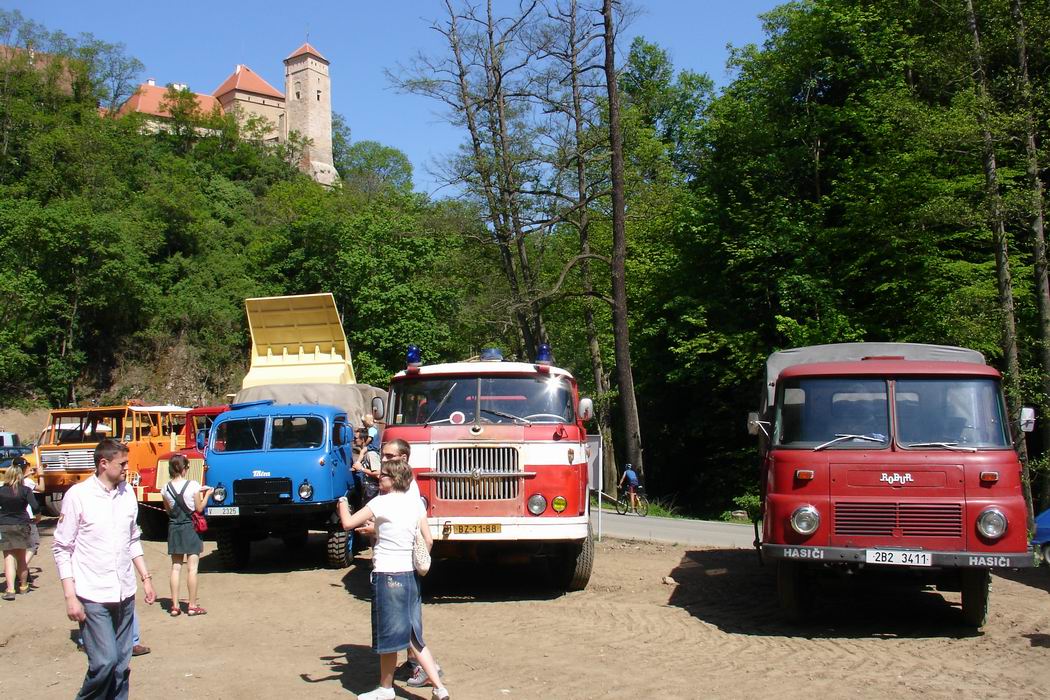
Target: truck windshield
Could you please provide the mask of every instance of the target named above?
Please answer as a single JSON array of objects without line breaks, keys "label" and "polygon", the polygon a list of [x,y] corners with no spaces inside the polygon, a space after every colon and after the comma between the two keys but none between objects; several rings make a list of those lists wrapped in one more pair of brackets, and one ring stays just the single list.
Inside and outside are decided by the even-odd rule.
[{"label": "truck windshield", "polygon": [[789,378],[784,381],[777,399],[773,441],[778,446],[815,449],[878,449],[889,445],[889,419],[886,381],[881,379],[855,378]]},{"label": "truck windshield", "polygon": [[220,423],[215,432],[213,448],[215,452],[234,452],[258,450],[262,450],[266,419],[261,417],[248,419],[231,420]]},{"label": "truck windshield", "polygon": [[399,425],[463,424],[472,422],[525,424],[542,423],[572,423],[575,419],[572,388],[569,380],[554,376],[502,376],[418,377],[399,380],[392,388],[391,404],[393,411],[392,423]]},{"label": "truck windshield", "polygon": [[292,416],[288,417],[275,417],[272,422],[271,449],[277,450],[292,449],[312,449],[320,447],[324,441],[324,423],[320,418],[311,416]]},{"label": "truck windshield", "polygon": [[[52,423],[55,430],[53,444],[96,443],[106,438],[119,437],[119,429],[120,417],[112,415],[89,414],[81,416],[74,416],[66,415],[55,419]],[[45,439],[49,436],[45,434]]]},{"label": "truck windshield", "polygon": [[1003,448],[1011,446],[1006,426],[1005,411],[997,382],[992,379],[930,379],[897,380],[895,390],[895,406],[898,429],[897,440],[903,447],[942,448]]}]

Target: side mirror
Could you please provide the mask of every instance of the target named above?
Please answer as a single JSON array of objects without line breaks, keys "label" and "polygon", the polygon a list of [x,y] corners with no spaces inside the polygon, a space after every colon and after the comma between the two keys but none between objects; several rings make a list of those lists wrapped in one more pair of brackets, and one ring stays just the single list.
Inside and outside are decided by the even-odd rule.
[{"label": "side mirror", "polygon": [[347,426],[344,424],[340,424],[336,426],[336,431],[334,437],[334,443],[337,445],[345,445],[349,442]]},{"label": "side mirror", "polygon": [[581,398],[579,402],[579,412],[580,419],[586,422],[592,419],[594,415],[593,401],[589,398]]},{"label": "side mirror", "polygon": [[767,421],[761,420],[759,412],[749,412],[747,420],[747,429],[749,434],[754,436],[763,435],[768,438],[769,434],[767,427],[770,423]]},{"label": "side mirror", "polygon": [[1023,432],[1031,432],[1034,430],[1036,417],[1035,409],[1032,407],[1022,407],[1020,414],[1020,427]]},{"label": "side mirror", "polygon": [[378,421],[382,421],[385,414],[385,408],[383,399],[377,396],[372,399],[371,408],[373,418]]},{"label": "side mirror", "polygon": [[207,431],[204,429],[199,429],[196,434],[196,446],[198,451],[204,452],[206,446],[207,438]]}]

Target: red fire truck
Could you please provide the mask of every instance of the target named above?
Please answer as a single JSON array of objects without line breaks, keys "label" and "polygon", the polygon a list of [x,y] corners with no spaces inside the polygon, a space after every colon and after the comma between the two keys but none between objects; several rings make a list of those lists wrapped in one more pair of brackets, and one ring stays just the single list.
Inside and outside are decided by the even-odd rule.
[{"label": "red fire truck", "polygon": [[[947,591],[961,591],[963,621],[979,628],[986,620],[991,568],[1033,566],[1026,533],[1026,508],[1021,489],[1021,468],[1013,444],[998,371],[986,365],[980,352],[953,347],[898,343],[854,343],[799,348],[774,353],[768,357],[761,412],[749,415],[749,430],[761,437],[763,518],[761,551],[765,559],[776,561],[779,599],[789,617],[802,617],[813,590],[817,571],[881,572],[905,575]],[[1028,430],[1035,416],[1026,408],[1022,422]]]},{"label": "red fire truck", "polygon": [[132,480],[137,499],[146,506],[139,509],[139,522],[148,537],[162,536],[166,530],[167,517],[164,512],[162,501],[162,491],[170,479],[168,471],[171,457],[178,453],[188,457],[190,468],[188,478],[206,484],[203,454],[196,447],[196,435],[200,430],[208,431],[214,418],[218,415],[229,410],[229,405],[218,405],[193,408],[187,413],[181,435],[171,451],[160,454],[154,464],[142,467],[134,476]]},{"label": "red fire truck", "polygon": [[[383,441],[400,438],[411,444],[411,465],[425,504],[435,542],[434,555],[438,558],[465,558],[499,561],[544,557],[556,584],[568,590],[584,589],[590,577],[594,550],[590,533],[586,430],[584,424],[594,414],[591,400],[579,398],[576,381],[568,371],[552,366],[549,347],[543,346],[535,363],[505,362],[497,349],[484,350],[479,360],[422,366],[418,347],[409,346],[408,367],[391,379]],[[382,399],[374,399],[373,412],[383,416]]]}]

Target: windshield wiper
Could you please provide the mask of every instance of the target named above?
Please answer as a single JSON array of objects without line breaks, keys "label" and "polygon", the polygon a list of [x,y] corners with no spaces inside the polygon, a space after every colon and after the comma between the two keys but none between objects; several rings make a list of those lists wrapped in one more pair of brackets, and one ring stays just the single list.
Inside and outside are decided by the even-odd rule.
[{"label": "windshield wiper", "polygon": [[430,421],[443,407],[458,384],[458,382],[454,382],[439,403],[423,423],[424,426],[428,425]]},{"label": "windshield wiper", "polygon": [[875,442],[881,443],[885,441],[885,437],[876,437],[872,435],[842,434],[836,434],[835,438],[813,448],[813,451],[819,451],[844,440],[853,439]]},{"label": "windshield wiper", "polygon": [[524,418],[498,410],[486,408],[482,408],[481,411],[516,421],[520,421],[526,425],[531,425],[531,422]]},{"label": "windshield wiper", "polygon": [[977,452],[977,449],[973,447],[959,447],[957,442],[919,442],[917,443],[906,443],[902,446],[909,448],[924,447],[939,447],[945,449],[956,451]]}]

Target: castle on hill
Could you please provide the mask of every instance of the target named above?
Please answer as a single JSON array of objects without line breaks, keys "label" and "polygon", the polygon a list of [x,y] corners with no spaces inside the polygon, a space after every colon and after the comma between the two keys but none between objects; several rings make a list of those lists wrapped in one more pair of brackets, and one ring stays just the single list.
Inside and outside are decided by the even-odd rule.
[{"label": "castle on hill", "polygon": [[[280,92],[247,66],[239,64],[229,76],[210,94],[193,93],[202,112],[209,113],[217,107],[221,113],[234,114],[242,124],[252,116],[261,118],[269,125],[265,139],[270,142],[285,142],[291,132],[297,132],[311,141],[304,151],[299,165],[301,170],[321,184],[331,185],[338,180],[332,153],[332,120],[329,61],[307,42],[283,60],[285,68],[285,93]],[[139,112],[162,121],[171,116],[161,105],[167,90],[150,79],[136,90],[135,94],[120,107],[120,113]],[[189,89],[185,84],[173,84],[178,89]]]}]

